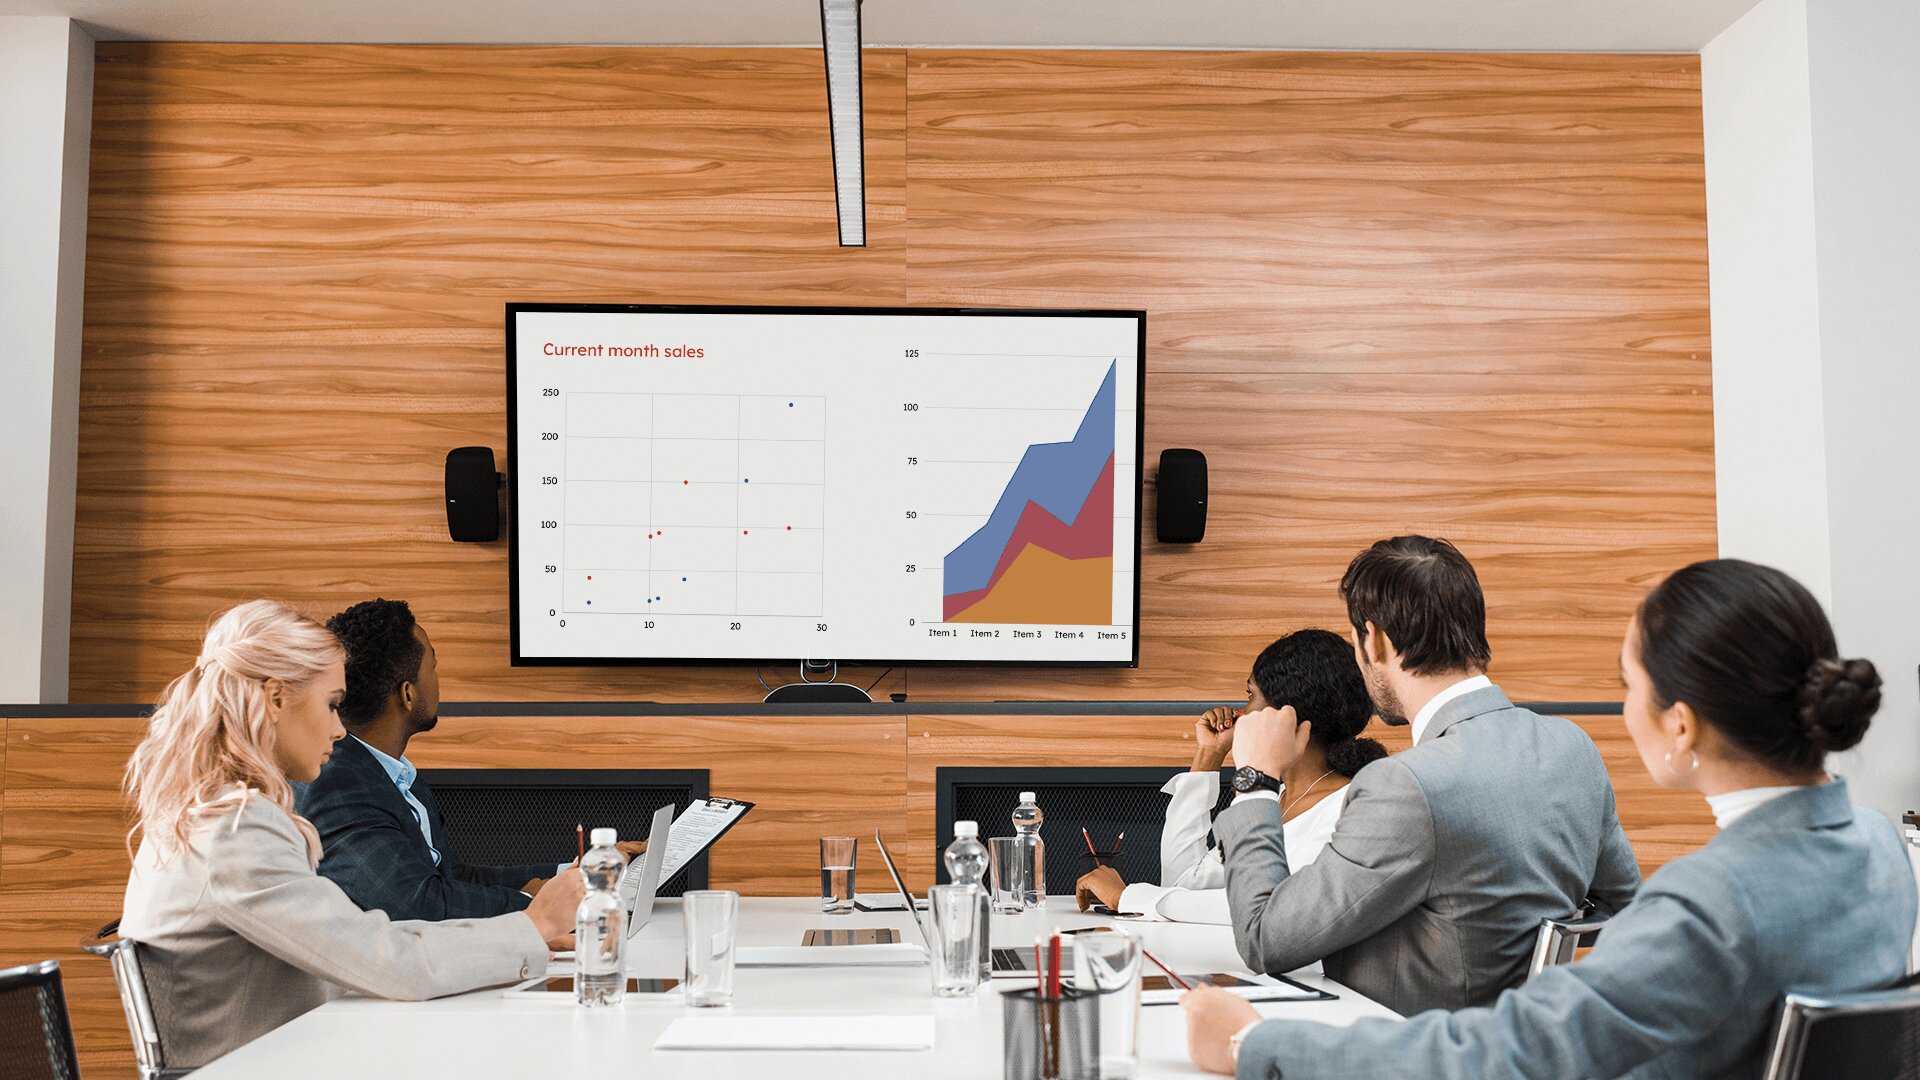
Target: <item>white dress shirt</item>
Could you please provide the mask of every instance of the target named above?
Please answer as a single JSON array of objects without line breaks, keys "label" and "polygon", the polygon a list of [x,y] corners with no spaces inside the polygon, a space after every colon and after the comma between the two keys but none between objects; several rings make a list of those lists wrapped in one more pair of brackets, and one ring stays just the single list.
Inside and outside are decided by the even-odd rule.
[{"label": "white dress shirt", "polygon": [[1754,809],[1774,799],[1804,789],[1799,786],[1770,786],[1745,789],[1706,797],[1718,827],[1723,830]]},{"label": "white dress shirt", "polygon": [[[1219,772],[1186,772],[1171,779],[1161,791],[1171,796],[1161,840],[1162,885],[1139,883],[1128,885],[1120,898],[1119,911],[1141,913],[1154,920],[1230,925],[1221,849],[1205,844],[1211,827],[1209,815],[1219,796]],[[1331,793],[1282,826],[1289,866],[1296,870],[1312,862],[1330,840],[1347,797],[1343,790]]]},{"label": "white dress shirt", "polygon": [[1426,729],[1442,707],[1453,700],[1472,691],[1492,686],[1490,679],[1484,675],[1476,675],[1452,684],[1435,695],[1414,717],[1411,724],[1412,743],[1418,746]]}]

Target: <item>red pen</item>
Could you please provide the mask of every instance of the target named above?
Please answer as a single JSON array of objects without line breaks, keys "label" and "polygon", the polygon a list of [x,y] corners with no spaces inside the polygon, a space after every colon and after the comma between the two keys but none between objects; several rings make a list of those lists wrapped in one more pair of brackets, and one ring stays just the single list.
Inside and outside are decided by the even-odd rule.
[{"label": "red pen", "polygon": [[1142,954],[1163,971],[1178,985],[1184,990],[1193,990],[1192,986],[1179,975],[1143,948]]},{"label": "red pen", "polygon": [[1050,938],[1049,951],[1048,996],[1052,999],[1061,998],[1062,980],[1060,968],[1061,964],[1062,938],[1057,932]]},{"label": "red pen", "polygon": [[1099,855],[1092,842],[1087,829],[1083,827],[1082,832],[1088,851],[1098,859]]}]

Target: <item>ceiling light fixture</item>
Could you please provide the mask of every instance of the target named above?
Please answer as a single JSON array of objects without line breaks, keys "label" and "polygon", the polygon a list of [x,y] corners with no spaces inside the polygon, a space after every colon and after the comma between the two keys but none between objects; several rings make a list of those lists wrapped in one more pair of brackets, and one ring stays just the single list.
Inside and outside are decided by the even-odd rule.
[{"label": "ceiling light fixture", "polygon": [[827,79],[839,240],[840,246],[863,247],[866,243],[864,196],[864,152],[862,103],[860,0],[821,0],[823,43]]}]

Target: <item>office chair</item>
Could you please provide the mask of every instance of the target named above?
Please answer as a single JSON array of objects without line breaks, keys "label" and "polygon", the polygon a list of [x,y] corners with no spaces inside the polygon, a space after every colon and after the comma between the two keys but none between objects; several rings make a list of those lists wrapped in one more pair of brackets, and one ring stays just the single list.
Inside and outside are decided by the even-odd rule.
[{"label": "office chair", "polygon": [[1534,955],[1526,964],[1526,979],[1554,966],[1572,962],[1573,949],[1589,949],[1599,938],[1599,932],[1608,925],[1606,915],[1577,915],[1571,919],[1540,919],[1540,932],[1534,936]]},{"label": "office chair", "polygon": [[1606,916],[1577,916],[1570,919],[1542,919],[1528,968],[1528,976],[1537,975],[1547,967],[1572,962],[1577,949],[1592,946],[1601,930],[1609,921]]},{"label": "office chair", "polygon": [[80,1080],[73,1038],[64,999],[58,961],[50,960],[0,971],[0,1075],[12,1080]]},{"label": "office chair", "polygon": [[119,923],[116,919],[105,926],[91,938],[81,942],[85,951],[109,961],[131,1036],[140,1080],[177,1080],[190,1074],[192,1069],[167,1067],[146,981],[140,965],[138,942],[117,936]]},{"label": "office chair", "polygon": [[1785,1000],[1764,1080],[1858,1080],[1869,1076],[1878,1080],[1920,1080],[1920,976],[1911,976],[1890,989],[1824,997],[1789,994]]}]

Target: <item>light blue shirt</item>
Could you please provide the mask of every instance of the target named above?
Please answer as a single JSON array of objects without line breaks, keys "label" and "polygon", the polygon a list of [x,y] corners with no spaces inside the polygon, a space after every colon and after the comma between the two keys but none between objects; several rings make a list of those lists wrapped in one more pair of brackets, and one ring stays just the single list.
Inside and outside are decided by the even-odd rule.
[{"label": "light blue shirt", "polygon": [[386,772],[413,812],[425,841],[432,855],[435,866],[441,862],[441,854],[434,845],[427,813],[423,805],[411,792],[411,787],[417,776],[417,768],[404,757],[396,759],[354,736],[350,736],[366,748]]}]

